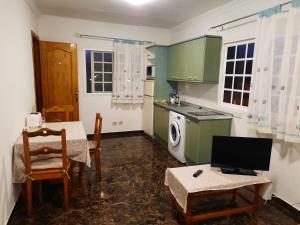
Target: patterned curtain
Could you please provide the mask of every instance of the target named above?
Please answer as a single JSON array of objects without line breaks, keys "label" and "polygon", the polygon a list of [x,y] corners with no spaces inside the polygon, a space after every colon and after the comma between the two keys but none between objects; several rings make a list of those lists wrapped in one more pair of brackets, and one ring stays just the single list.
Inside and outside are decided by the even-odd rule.
[{"label": "patterned curtain", "polygon": [[112,102],[118,104],[127,103],[143,103],[143,93],[145,74],[145,47],[142,42],[126,41],[114,41],[114,68],[113,89]]},{"label": "patterned curtain", "polygon": [[300,9],[296,8],[300,0],[293,1],[292,6],[288,12],[281,13],[281,7],[276,7],[268,10],[261,13],[258,22],[256,38],[256,48],[254,70],[251,85],[251,92],[249,104],[249,112],[248,117],[249,121],[258,132],[263,133],[270,133],[275,135],[277,139],[289,142],[295,142],[300,143],[300,22]]}]

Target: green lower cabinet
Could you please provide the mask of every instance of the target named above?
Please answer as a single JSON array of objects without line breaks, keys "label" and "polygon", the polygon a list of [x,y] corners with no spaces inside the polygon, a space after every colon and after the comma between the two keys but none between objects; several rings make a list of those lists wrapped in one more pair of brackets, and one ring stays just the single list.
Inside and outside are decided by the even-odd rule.
[{"label": "green lower cabinet", "polygon": [[168,142],[168,135],[169,117],[169,111],[163,108],[158,106],[154,106],[154,131],[155,137],[159,139],[162,143],[162,144],[166,145]]},{"label": "green lower cabinet", "polygon": [[186,121],[185,142],[185,155],[188,165],[199,164],[207,164],[211,162],[212,137],[216,135],[225,136],[229,136],[231,131],[231,119],[223,120],[207,120],[195,121],[187,119]]},{"label": "green lower cabinet", "polygon": [[161,139],[166,143],[168,143],[168,138],[169,122],[169,111],[165,109],[162,108],[161,111]]},{"label": "green lower cabinet", "polygon": [[160,132],[160,108],[158,106],[154,106],[154,116],[153,121],[154,119],[153,123],[154,122],[153,126],[154,134],[157,136],[159,136]]}]

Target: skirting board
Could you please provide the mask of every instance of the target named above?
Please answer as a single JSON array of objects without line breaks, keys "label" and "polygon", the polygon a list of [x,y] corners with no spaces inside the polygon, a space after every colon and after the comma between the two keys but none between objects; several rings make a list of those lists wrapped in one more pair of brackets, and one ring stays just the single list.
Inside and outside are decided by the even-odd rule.
[{"label": "skirting board", "polygon": [[[144,135],[144,131],[140,130],[136,131],[130,131],[120,132],[104,133],[101,134],[101,138],[105,139],[108,138],[116,138],[125,137],[140,136]],[[93,134],[88,134],[87,137],[88,140],[92,140],[93,138]]]},{"label": "skirting board", "polygon": [[276,201],[278,204],[284,208],[288,209],[291,213],[292,211],[292,216],[295,220],[300,222],[300,211],[297,209],[295,207],[284,200],[280,198],[273,194],[272,197],[272,201]]}]

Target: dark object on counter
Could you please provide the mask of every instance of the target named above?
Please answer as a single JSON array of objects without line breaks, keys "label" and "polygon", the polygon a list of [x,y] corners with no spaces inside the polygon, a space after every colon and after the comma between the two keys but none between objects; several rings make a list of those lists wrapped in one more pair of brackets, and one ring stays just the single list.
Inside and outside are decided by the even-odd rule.
[{"label": "dark object on counter", "polygon": [[197,170],[194,174],[193,172],[193,177],[195,177],[195,178],[199,176],[199,175],[203,173],[203,170],[199,170],[201,169]]}]

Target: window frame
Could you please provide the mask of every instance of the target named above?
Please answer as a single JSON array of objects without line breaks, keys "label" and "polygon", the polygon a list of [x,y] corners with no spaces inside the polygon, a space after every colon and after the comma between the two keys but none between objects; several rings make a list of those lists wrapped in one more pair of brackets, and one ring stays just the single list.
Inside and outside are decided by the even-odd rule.
[{"label": "window frame", "polygon": [[[251,86],[249,90],[244,90],[245,78],[250,77],[252,82],[254,67],[255,55],[255,51],[256,47],[255,38],[250,38],[245,40],[240,40],[228,42],[223,44],[223,51],[222,58],[223,60],[222,65],[223,67],[221,71],[222,73],[222,78],[220,84],[221,84],[219,90],[220,90],[219,101],[220,106],[221,106],[230,110],[230,109],[234,111],[241,112],[248,112],[249,102],[247,107],[242,105],[243,95],[245,93],[249,93],[249,98],[250,100],[251,90]],[[243,74],[235,74],[235,63],[233,68],[234,72],[233,74],[226,74],[226,66],[227,62],[234,62],[242,60],[245,61]],[[242,94],[241,99],[241,103],[242,104],[238,105],[232,103],[228,103],[223,101],[224,97],[224,93],[226,90],[231,91],[231,102],[233,97],[233,92],[238,92]],[[245,57],[243,58],[237,59],[237,46],[242,45],[246,43],[246,50]],[[242,90],[234,89],[234,79],[237,76],[243,77]],[[236,47],[235,56],[235,57],[236,58],[227,60],[227,58],[228,48],[234,46]],[[252,58],[248,58],[247,56],[248,50],[248,44],[251,44],[249,43],[254,43],[254,54]],[[250,74],[245,74],[246,70],[247,60],[252,60],[252,73]],[[232,87],[230,88],[225,88],[225,81],[226,77],[231,77],[233,78],[232,83]],[[251,85],[251,81],[250,84]]]},{"label": "window frame", "polygon": [[[111,96],[113,91],[113,85],[114,67],[114,51],[112,50],[105,50],[90,48],[84,48],[83,51],[83,58],[84,66],[83,64],[84,84],[84,95],[94,95]],[[104,82],[104,75],[105,73],[102,68],[102,72],[99,72],[103,74],[103,81],[101,82],[95,82],[98,83],[103,83],[101,84],[107,83],[111,83],[112,85],[112,91],[108,92],[100,91],[102,92],[95,92],[94,89],[94,67],[92,62],[92,58],[95,56],[92,57],[93,54],[91,54],[91,79],[93,79],[91,85],[92,92],[88,92],[87,87],[87,82],[89,82],[87,78],[87,74],[86,65],[87,64],[86,57],[86,51],[96,52],[107,53],[111,53],[112,55],[112,62],[110,63],[111,62],[106,63],[108,64],[112,64],[112,73],[111,71],[112,77],[112,81],[110,82]],[[102,61],[102,65],[106,64],[105,63],[106,62]],[[110,72],[106,72],[109,73],[110,75]]]}]

